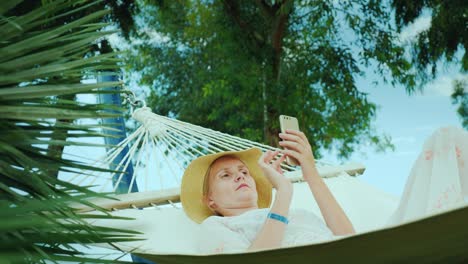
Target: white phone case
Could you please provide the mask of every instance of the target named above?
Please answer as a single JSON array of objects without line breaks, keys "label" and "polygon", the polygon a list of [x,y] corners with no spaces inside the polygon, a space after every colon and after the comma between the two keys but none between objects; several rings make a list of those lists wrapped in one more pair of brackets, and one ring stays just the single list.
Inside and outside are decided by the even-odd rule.
[{"label": "white phone case", "polygon": [[[280,115],[279,119],[280,123],[281,132],[285,134],[285,130],[288,129],[300,131],[297,118],[289,116],[284,115]],[[293,158],[288,156],[287,158],[286,156],[286,161],[289,165],[294,166],[300,165],[299,164],[297,160]]]}]

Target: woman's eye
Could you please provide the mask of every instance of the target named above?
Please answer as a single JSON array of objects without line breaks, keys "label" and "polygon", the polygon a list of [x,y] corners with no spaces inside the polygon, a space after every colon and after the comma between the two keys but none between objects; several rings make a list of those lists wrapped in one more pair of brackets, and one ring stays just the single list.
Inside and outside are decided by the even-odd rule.
[{"label": "woman's eye", "polygon": [[221,177],[223,178],[228,177],[229,177],[229,174],[223,174]]},{"label": "woman's eye", "polygon": [[247,171],[243,171],[241,172],[245,175],[248,175],[248,172]]}]

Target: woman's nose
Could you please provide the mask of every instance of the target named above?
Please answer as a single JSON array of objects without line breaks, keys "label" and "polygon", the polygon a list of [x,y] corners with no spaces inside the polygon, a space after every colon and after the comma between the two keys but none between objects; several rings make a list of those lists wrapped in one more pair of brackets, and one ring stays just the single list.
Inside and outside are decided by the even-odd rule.
[{"label": "woman's nose", "polygon": [[236,174],[235,181],[239,181],[242,177],[243,180],[245,177],[243,173],[239,172],[237,175]]}]

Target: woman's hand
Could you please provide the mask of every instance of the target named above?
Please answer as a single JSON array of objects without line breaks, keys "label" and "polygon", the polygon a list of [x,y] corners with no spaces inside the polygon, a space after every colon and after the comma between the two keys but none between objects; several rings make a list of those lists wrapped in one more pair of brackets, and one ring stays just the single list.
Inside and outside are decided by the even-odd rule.
[{"label": "woman's hand", "polygon": [[311,191],[328,227],[330,228],[335,235],[353,234],[355,231],[351,223],[323,180],[319,175],[315,165],[315,159],[313,155],[312,149],[304,133],[294,130],[286,130],[286,133],[280,133],[279,137],[284,140],[279,142],[281,146],[288,149],[282,150],[283,154],[297,159],[302,169],[304,179],[308,184]]},{"label": "woman's hand", "polygon": [[304,133],[299,131],[287,129],[285,133],[280,133],[279,137],[284,140],[278,143],[283,147],[288,149],[282,150],[283,154],[290,157],[295,158],[299,163],[301,167],[308,166],[315,166],[315,159],[309,142],[307,138]]},{"label": "woman's hand", "polygon": [[281,191],[292,192],[292,184],[290,180],[284,176],[280,166],[283,161],[284,161],[287,156],[283,155],[279,158],[275,160],[274,159],[281,151],[273,151],[275,152],[269,150],[262,155],[258,161],[258,164],[262,170],[264,174],[268,179],[273,186],[277,191]]},{"label": "woman's hand", "polygon": [[[268,179],[276,190],[275,198],[270,209],[271,212],[287,217],[288,217],[291,202],[292,198],[293,188],[291,181],[283,175],[280,165],[286,159],[285,154],[275,160],[274,159],[280,152],[279,150],[274,152],[270,151],[265,152],[258,160],[258,164],[261,168],[264,174]],[[286,228],[286,225],[282,222],[267,218],[249,248],[249,250],[269,249],[281,247],[282,242]]]}]

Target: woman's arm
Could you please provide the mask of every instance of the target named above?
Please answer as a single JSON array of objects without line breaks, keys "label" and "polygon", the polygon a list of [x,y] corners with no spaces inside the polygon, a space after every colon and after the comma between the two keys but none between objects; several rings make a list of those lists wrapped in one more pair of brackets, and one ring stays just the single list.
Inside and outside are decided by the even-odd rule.
[{"label": "woman's arm", "polygon": [[[249,250],[267,249],[272,248],[280,248],[284,235],[285,229],[287,224],[271,218],[267,218],[263,226],[259,232],[249,248]],[[289,207],[292,195],[292,192],[288,191],[278,191],[275,196],[275,200],[271,209],[271,212],[287,217],[288,215]]]},{"label": "woman's arm", "polygon": [[[262,169],[265,175],[272,184],[276,191],[275,199],[270,212],[273,213],[288,217],[290,203],[292,198],[293,188],[290,181],[282,175],[280,164],[284,161],[285,157],[284,155],[275,161],[272,160],[280,151],[273,152],[267,151],[259,160],[258,164]],[[249,248],[249,250],[254,250],[280,247],[284,236],[285,229],[287,224],[277,220],[269,218],[267,218],[263,226]]]},{"label": "woman's arm", "polygon": [[343,235],[354,234],[355,232],[352,224],[341,207],[336,200],[327,186],[319,175],[314,163],[302,166],[304,180],[308,183],[310,189],[313,194],[327,225],[332,231],[334,235]]},{"label": "woman's arm", "polygon": [[311,147],[306,137],[302,132],[293,130],[286,130],[286,133],[280,133],[280,137],[285,141],[280,141],[280,145],[289,149],[283,150],[283,153],[297,159],[301,165],[304,179],[308,184],[311,191],[318,205],[326,223],[334,235],[341,235],[354,234],[355,231],[350,221],[336,200],[323,180],[319,175],[315,165],[315,161]]}]

